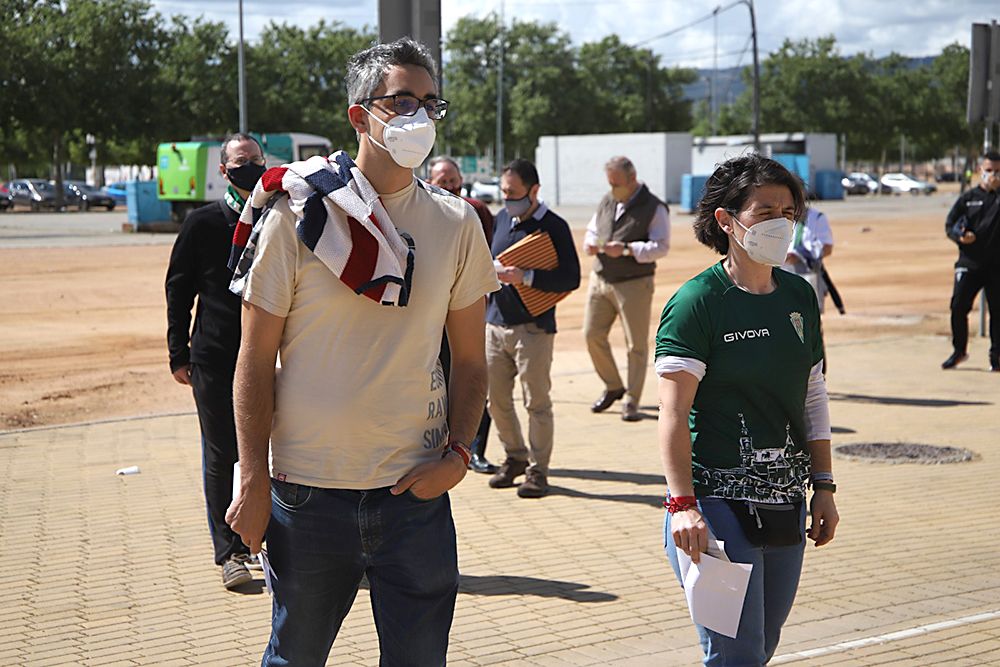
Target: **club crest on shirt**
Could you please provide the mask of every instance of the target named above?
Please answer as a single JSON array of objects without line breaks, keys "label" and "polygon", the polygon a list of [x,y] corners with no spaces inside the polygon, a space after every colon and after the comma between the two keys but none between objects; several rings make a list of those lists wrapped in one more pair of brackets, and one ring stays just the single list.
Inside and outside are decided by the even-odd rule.
[{"label": "club crest on shirt", "polygon": [[804,343],[804,319],[801,313],[797,312],[790,312],[789,318],[792,325],[801,342]]}]

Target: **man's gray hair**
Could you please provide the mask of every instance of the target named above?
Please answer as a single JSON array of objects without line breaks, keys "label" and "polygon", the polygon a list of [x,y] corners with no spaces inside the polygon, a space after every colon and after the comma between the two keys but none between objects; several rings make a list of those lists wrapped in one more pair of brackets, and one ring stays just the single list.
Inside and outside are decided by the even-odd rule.
[{"label": "man's gray hair", "polygon": [[461,169],[456,160],[448,156],[443,155],[439,155],[430,159],[428,166],[428,171],[433,170],[436,165],[442,163],[449,163],[454,167],[460,176],[462,175]]},{"label": "man's gray hair", "polygon": [[220,153],[221,164],[226,164],[228,161],[228,148],[229,144],[235,141],[240,142],[247,141],[251,141],[255,143],[261,151],[262,156],[264,153],[263,148],[258,140],[250,134],[240,132],[236,132],[227,136],[222,143]]},{"label": "man's gray hair", "polygon": [[363,100],[373,96],[375,91],[383,81],[390,67],[412,65],[421,66],[428,72],[433,80],[437,83],[437,67],[431,54],[426,46],[407,37],[403,37],[392,42],[376,44],[352,56],[348,62],[346,78],[348,104],[356,104]]},{"label": "man's gray hair", "polygon": [[605,171],[620,171],[630,178],[636,176],[636,170],[634,165],[630,159],[624,156],[614,156],[605,165]]}]

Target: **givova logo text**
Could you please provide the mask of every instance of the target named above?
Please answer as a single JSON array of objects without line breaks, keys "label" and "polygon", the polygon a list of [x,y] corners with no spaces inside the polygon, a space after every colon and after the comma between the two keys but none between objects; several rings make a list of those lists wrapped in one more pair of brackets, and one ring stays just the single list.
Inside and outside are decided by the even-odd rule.
[{"label": "givova logo text", "polygon": [[746,339],[769,337],[770,334],[767,328],[762,328],[760,329],[750,329],[742,331],[725,333],[723,337],[724,342],[733,342]]}]

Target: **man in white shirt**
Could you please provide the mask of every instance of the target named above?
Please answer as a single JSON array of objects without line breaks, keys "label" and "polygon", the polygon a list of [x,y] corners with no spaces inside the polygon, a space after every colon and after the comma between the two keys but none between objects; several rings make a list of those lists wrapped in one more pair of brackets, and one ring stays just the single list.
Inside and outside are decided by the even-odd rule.
[{"label": "man in white shirt", "polygon": [[[646,374],[651,304],[654,290],[655,261],[668,253],[670,231],[668,206],[649,191],[646,185],[638,180],[635,167],[627,157],[618,156],[610,159],[605,167],[610,190],[601,201],[587,228],[584,243],[584,254],[596,257],[590,277],[584,324],[584,333],[594,368],[605,385],[605,390],[590,408],[594,413],[602,412],[624,396],[621,418],[632,423],[641,419],[638,408]],[[621,317],[628,349],[628,385],[623,384],[608,339],[611,328],[617,317]]]},{"label": "man in white shirt", "polygon": [[821,314],[823,310],[828,288],[823,277],[823,261],[833,253],[834,241],[829,221],[826,215],[810,205],[807,209],[805,220],[797,225],[785,262],[780,268],[802,276],[813,286],[816,292]]}]

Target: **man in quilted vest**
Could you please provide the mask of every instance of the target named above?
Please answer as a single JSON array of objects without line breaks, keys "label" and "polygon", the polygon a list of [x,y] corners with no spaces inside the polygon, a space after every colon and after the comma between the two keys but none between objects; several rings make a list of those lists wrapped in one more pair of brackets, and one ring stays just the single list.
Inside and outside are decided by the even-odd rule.
[{"label": "man in quilted vest", "polygon": [[[612,157],[605,166],[607,179],[611,189],[602,199],[588,225],[584,242],[584,253],[595,258],[590,277],[584,324],[584,333],[594,366],[606,389],[590,408],[597,413],[607,410],[615,401],[624,398],[621,417],[629,422],[642,420],[638,407],[647,370],[650,312],[654,288],[655,261],[665,256],[669,249],[669,209],[637,177],[635,166],[626,156]],[[608,340],[611,327],[619,316],[623,323],[628,351],[627,384],[623,383]]]}]

